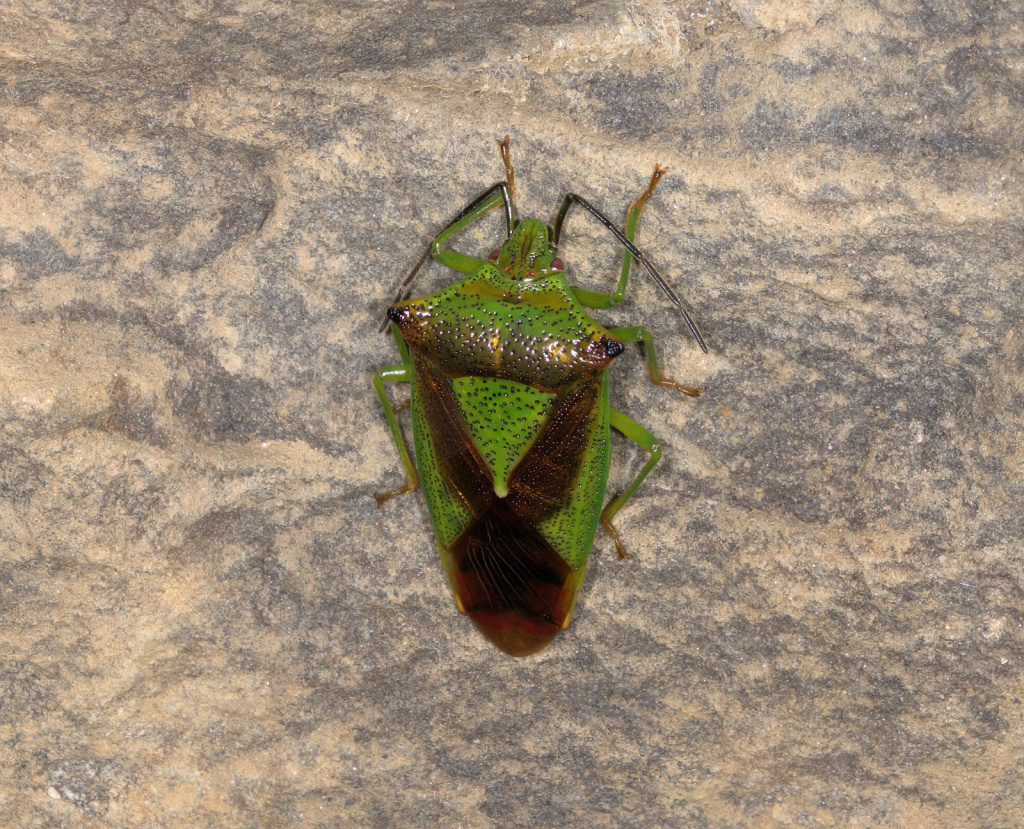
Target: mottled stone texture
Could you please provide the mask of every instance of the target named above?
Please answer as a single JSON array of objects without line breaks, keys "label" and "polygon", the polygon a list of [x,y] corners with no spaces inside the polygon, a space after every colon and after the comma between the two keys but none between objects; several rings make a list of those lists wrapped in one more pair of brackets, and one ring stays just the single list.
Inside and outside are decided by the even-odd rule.
[{"label": "mottled stone texture", "polygon": [[[985,0],[678,0],[504,3],[13,0],[0,9],[0,827],[512,827],[1019,826],[1024,809],[1024,332],[1024,145],[1024,8]],[[650,204],[638,239],[692,307],[712,350],[703,358],[664,298],[637,272],[627,302],[599,319],[651,328],[672,377],[708,389],[696,402],[649,384],[634,346],[613,366],[613,403],[662,438],[665,458],[618,521],[634,559],[620,563],[607,536],[599,536],[575,621],[547,652],[518,662],[490,647],[454,609],[418,493],[376,507],[372,494],[399,485],[402,474],[369,377],[396,354],[376,328],[396,284],[446,218],[501,175],[494,139],[511,134],[523,214],[547,217],[570,188],[619,217],[658,161],[671,170]],[[579,285],[611,286],[618,253],[603,229],[577,214],[563,256]],[[612,484],[621,485],[643,460],[639,449],[617,440]],[[460,240],[473,253],[492,248],[497,221]],[[451,277],[435,267],[423,289]]]}]

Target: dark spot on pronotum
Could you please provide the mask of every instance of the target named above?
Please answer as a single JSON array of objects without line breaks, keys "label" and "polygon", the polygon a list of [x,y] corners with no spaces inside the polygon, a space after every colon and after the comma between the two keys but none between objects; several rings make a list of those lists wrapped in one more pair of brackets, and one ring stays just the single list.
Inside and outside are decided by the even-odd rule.
[{"label": "dark spot on pronotum", "polygon": [[387,310],[387,315],[394,323],[400,327],[405,324],[412,320],[412,314],[410,310],[407,306],[392,306]]},{"label": "dark spot on pronotum", "polygon": [[586,347],[586,351],[592,359],[605,363],[621,353],[624,349],[624,345],[618,341],[601,335],[599,339],[589,341]]},{"label": "dark spot on pronotum", "polygon": [[603,337],[604,350],[607,357],[612,358],[622,353],[625,347],[623,343],[613,339]]}]

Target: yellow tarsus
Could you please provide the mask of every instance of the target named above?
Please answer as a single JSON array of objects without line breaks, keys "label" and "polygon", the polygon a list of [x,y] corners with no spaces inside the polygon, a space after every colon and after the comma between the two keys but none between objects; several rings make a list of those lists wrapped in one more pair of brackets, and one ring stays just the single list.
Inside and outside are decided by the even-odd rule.
[{"label": "yellow tarsus", "polygon": [[630,204],[627,214],[627,222],[635,212],[639,212],[643,208],[647,201],[651,198],[656,187],[668,169],[661,167],[657,162],[647,187],[643,193],[635,200]]},{"label": "yellow tarsus", "polygon": [[502,161],[506,171],[506,180],[510,193],[510,197],[514,199],[515,195],[515,174],[514,167],[511,161],[510,152],[510,140],[507,134],[503,139],[498,141]]}]

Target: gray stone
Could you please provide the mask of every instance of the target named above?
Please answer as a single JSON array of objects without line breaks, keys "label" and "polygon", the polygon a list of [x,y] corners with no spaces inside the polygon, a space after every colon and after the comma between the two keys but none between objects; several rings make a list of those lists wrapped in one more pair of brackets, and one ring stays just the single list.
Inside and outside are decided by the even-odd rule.
[{"label": "gray stone", "polygon": [[[28,2],[13,0],[0,15],[0,826],[434,827],[1018,826],[1024,806],[1024,553],[1024,222],[1021,215],[1024,36],[1014,4],[747,0],[488,4]],[[494,139],[510,133],[523,215],[550,216],[569,189],[620,218],[658,161],[671,170],[648,207],[637,239],[691,308],[711,346],[705,358],[663,296],[637,271],[626,302],[597,318],[651,328],[670,376],[707,389],[696,401],[650,384],[634,347],[613,365],[613,403],[661,438],[665,457],[617,522],[633,560],[618,562],[609,538],[599,534],[574,622],[545,652],[517,662],[492,648],[453,607],[419,493],[376,506],[373,496],[403,478],[370,377],[397,354],[376,329],[397,284],[444,221],[502,175]],[[576,214],[562,256],[578,285],[610,287],[620,253],[601,227]],[[612,486],[636,473],[644,453],[616,438]],[[465,250],[485,255],[494,245],[498,217],[459,239]],[[420,282],[424,291],[452,277],[436,266]]]}]

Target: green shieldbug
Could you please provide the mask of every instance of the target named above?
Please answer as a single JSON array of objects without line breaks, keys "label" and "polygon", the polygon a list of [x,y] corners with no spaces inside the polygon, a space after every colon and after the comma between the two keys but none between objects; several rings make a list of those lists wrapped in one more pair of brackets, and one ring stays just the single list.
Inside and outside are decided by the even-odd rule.
[{"label": "green shieldbug", "polygon": [[[506,176],[465,208],[438,234],[400,287],[381,330],[390,323],[403,362],[379,370],[373,378],[408,479],[402,487],[377,496],[378,504],[422,485],[446,573],[460,610],[500,649],[517,657],[539,651],[569,622],[599,520],[612,537],[620,557],[627,555],[611,520],[661,458],[659,442],[649,431],[609,406],[607,365],[632,341],[645,344],[650,380],[696,397],[701,391],[662,376],[651,334],[639,326],[606,329],[591,319],[585,308],[610,308],[622,300],[633,259],[638,259],[679,310],[703,352],[708,350],[695,324],[667,283],[632,241],[641,212],[665,170],[657,166],[645,191],[629,206],[624,232],[577,194],[565,195],[551,230],[539,219],[517,221],[514,204],[514,174],[506,138],[499,143]],[[569,287],[557,251],[563,221],[576,203],[603,224],[626,249],[618,285],[611,294]],[[504,243],[483,260],[444,247],[450,238],[500,203],[508,229]],[[611,427],[647,450],[651,455],[628,487],[602,509],[609,468]],[[467,278],[419,299],[409,299],[408,286],[429,256]],[[411,458],[383,382],[409,382],[416,463]]]}]

